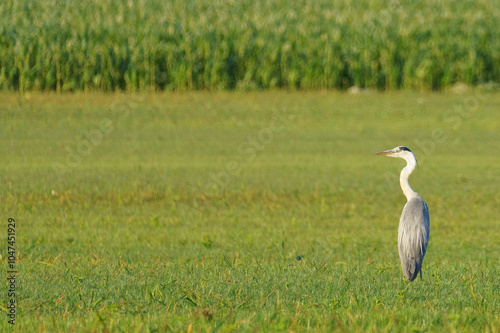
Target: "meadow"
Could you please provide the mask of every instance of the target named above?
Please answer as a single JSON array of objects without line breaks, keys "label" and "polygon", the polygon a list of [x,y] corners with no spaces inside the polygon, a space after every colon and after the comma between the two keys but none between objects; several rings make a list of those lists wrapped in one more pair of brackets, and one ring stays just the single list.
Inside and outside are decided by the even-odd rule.
[{"label": "meadow", "polygon": [[3,0],[0,7],[0,89],[20,91],[126,91],[201,90],[263,90],[281,88],[294,90],[345,89],[355,86],[380,90],[440,90],[458,82],[474,85],[500,80],[500,2],[485,0],[434,1],[382,0],[297,1],[269,0],[183,0],[59,1]]},{"label": "meadow", "polygon": [[[229,331],[394,332],[500,332],[499,233],[500,94],[482,88],[458,94],[397,92],[350,95],[336,92],[182,93],[146,94],[0,94],[1,217],[5,225],[0,232],[6,249],[7,218],[15,217],[17,261],[17,319],[13,332],[225,332]],[[405,200],[397,180],[404,161],[376,156],[372,153],[404,144],[414,151],[420,163],[409,183],[427,201],[431,215],[431,238],[423,269],[423,279],[408,283],[403,280],[397,250],[397,226]],[[0,321],[0,331],[13,330],[5,314]],[[6,312],[7,292],[1,291],[1,310]],[[7,255],[2,254],[2,267],[7,267]]]}]

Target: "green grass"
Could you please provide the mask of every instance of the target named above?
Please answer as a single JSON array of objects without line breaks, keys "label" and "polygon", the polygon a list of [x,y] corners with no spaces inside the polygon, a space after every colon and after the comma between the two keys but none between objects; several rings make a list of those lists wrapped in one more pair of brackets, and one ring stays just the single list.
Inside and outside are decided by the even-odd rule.
[{"label": "green grass", "polygon": [[487,0],[459,0],[452,2],[429,0],[420,1],[398,0],[317,0],[313,1],[253,0],[148,0],[59,1],[3,0],[0,7],[0,89],[23,91],[116,91],[187,90],[262,90],[281,88],[293,90],[344,89],[354,86],[385,90],[409,89],[420,90],[439,90],[459,82],[471,85],[500,81],[500,2]]},{"label": "green grass", "polygon": [[[239,331],[456,332],[500,332],[499,233],[498,227],[500,142],[499,93],[477,90],[460,95],[402,93],[349,95],[329,92],[306,93],[208,93],[117,95],[87,94],[66,95],[0,94],[0,157],[0,201],[5,249],[8,216],[17,220],[17,332],[90,332]],[[423,279],[408,283],[402,280],[397,249],[397,226],[405,200],[397,181],[402,161],[372,155],[372,153],[404,144],[412,149],[421,163],[409,181],[429,205],[431,216],[431,238],[423,269]],[[11,329],[5,315],[0,321],[1,331]],[[3,312],[8,299],[5,291],[1,291]],[[2,254],[2,266],[7,267],[6,255]]]}]

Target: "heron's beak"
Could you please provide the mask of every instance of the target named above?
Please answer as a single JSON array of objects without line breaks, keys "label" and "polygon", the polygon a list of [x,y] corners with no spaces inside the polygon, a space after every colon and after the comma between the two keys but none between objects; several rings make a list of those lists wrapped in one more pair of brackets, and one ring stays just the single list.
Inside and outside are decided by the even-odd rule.
[{"label": "heron's beak", "polygon": [[393,153],[393,150],[391,149],[389,150],[383,151],[375,153],[374,155],[389,155]]}]

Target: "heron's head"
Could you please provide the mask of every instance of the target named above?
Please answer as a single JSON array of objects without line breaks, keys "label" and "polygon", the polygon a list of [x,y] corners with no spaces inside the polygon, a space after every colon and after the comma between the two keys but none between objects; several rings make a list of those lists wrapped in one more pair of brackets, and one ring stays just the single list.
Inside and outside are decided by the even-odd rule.
[{"label": "heron's head", "polygon": [[413,153],[406,147],[404,146],[399,146],[392,149],[383,151],[374,154],[377,155],[384,155],[392,157],[401,158],[408,160],[408,157],[414,157]]}]

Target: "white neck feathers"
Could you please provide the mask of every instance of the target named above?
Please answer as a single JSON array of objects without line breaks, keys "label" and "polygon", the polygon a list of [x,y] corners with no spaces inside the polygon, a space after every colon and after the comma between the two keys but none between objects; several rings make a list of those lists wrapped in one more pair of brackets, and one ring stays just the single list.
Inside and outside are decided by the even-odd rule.
[{"label": "white neck feathers", "polygon": [[407,162],[407,164],[402,170],[400,176],[400,185],[402,189],[404,194],[407,198],[408,202],[412,197],[418,197],[418,193],[416,192],[410,187],[408,179],[410,175],[415,168],[417,164],[416,160],[413,154],[405,154],[404,158]]}]

